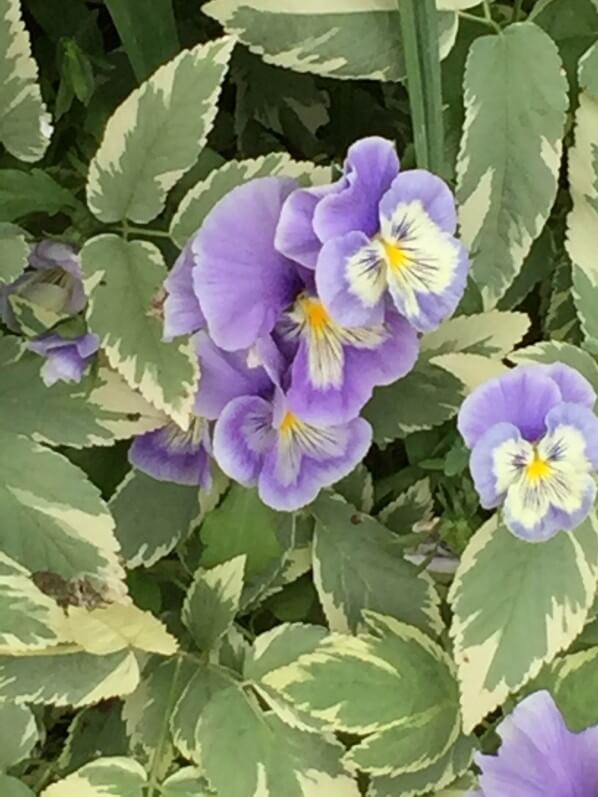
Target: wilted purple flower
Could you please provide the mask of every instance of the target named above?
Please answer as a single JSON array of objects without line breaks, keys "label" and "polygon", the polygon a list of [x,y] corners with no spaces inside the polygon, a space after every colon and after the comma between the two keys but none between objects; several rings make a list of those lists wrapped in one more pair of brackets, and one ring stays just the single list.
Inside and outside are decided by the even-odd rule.
[{"label": "wilted purple flower", "polygon": [[481,791],[470,793],[470,797],[598,797],[598,726],[592,727],[580,733],[571,733],[548,691],[539,691],[525,698],[498,727],[498,732],[502,739],[502,745],[496,756],[476,755],[476,762],[481,770],[480,783]]},{"label": "wilted purple flower", "polygon": [[18,327],[10,302],[10,297],[15,294],[22,296],[30,301],[50,306],[57,313],[68,315],[76,315],[86,306],[86,297],[84,292],[79,258],[73,248],[65,244],[48,240],[44,240],[33,247],[29,257],[29,269],[10,284],[0,288],[0,317],[8,327],[16,331]]},{"label": "wilted purple flower", "polygon": [[492,509],[504,503],[505,522],[515,535],[529,541],[540,541],[552,538],[558,531],[574,529],[585,519],[594,502],[596,487],[592,472],[598,468],[598,420],[593,411],[596,395],[590,384],[577,371],[563,364],[519,366],[507,374],[482,385],[465,400],[459,414],[458,427],[468,447],[472,449],[470,468],[482,506]]},{"label": "wilted purple flower", "polygon": [[454,238],[457,222],[454,199],[447,185],[439,178],[424,170],[401,172],[398,158],[392,142],[372,136],[357,142],[349,149],[343,176],[333,186],[301,189],[291,194],[283,206],[275,240],[278,250],[308,267],[315,268],[318,294],[336,320],[349,327],[378,324],[384,314],[385,294],[389,294],[398,312],[420,331],[433,330],[454,311],[464,291],[468,268],[468,256],[462,244]]},{"label": "wilted purple flower", "polygon": [[65,338],[54,332],[29,342],[28,347],[32,351],[45,357],[46,361],[41,370],[41,375],[46,386],[50,386],[59,381],[79,383],[99,348],[100,344],[98,336],[90,333],[73,338]]}]

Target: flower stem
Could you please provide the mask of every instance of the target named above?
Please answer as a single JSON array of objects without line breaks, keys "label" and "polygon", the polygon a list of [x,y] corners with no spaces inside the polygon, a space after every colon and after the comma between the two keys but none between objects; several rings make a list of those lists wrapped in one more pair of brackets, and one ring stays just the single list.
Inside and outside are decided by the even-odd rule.
[{"label": "flower stem", "polygon": [[502,30],[498,24],[493,19],[489,19],[485,17],[482,17],[466,12],[461,11],[457,14],[462,18],[483,25],[492,29],[498,33],[502,33]]},{"label": "flower stem", "polygon": [[522,12],[523,0],[515,0],[515,2],[512,20],[514,22],[518,22],[521,17]]}]

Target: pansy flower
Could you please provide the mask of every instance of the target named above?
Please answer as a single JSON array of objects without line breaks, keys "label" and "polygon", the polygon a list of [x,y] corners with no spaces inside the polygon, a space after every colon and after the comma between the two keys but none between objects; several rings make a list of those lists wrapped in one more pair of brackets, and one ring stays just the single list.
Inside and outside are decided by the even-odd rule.
[{"label": "pansy flower", "polygon": [[507,374],[482,385],[465,400],[459,414],[458,427],[468,447],[472,450],[470,468],[482,506],[489,509],[503,505],[506,524],[515,535],[528,541],[542,541],[550,538],[561,530],[573,530],[584,520],[594,503],[596,485],[592,474],[598,467],[598,419],[593,411],[596,395],[590,384],[575,370],[563,364],[519,366]]},{"label": "pansy flower", "polygon": [[164,283],[166,297],[163,306],[164,321],[163,334],[165,340],[169,341],[179,336],[192,334],[201,329],[205,326],[205,319],[193,286],[193,258],[190,242],[181,252]]},{"label": "pansy flower", "polygon": [[361,326],[379,322],[384,312],[385,296],[389,295],[398,312],[420,331],[432,330],[453,313],[464,291],[468,268],[468,258],[465,248],[454,236],[457,220],[454,198],[448,186],[439,178],[424,170],[400,171],[400,164],[392,142],[373,136],[357,142],[349,149],[343,176],[332,187],[298,189],[288,198],[283,208],[275,239],[278,250],[315,270],[317,291],[335,319],[346,326]]},{"label": "pansy flower", "polygon": [[[219,347],[231,351],[249,349],[272,333],[293,365],[287,399],[290,409],[306,420],[318,423],[342,422],[355,418],[370,397],[375,386],[389,384],[407,373],[414,365],[418,351],[417,332],[390,306],[374,324],[347,328],[335,321],[317,295],[312,273],[280,254],[274,246],[274,235],[283,203],[297,185],[291,179],[271,177],[254,180],[235,189],[215,206],[190,244],[195,266],[185,257],[178,262],[171,278],[172,302],[182,307],[182,296],[189,287],[189,273],[195,286],[194,301],[199,297],[210,335]],[[179,314],[199,323],[200,317],[189,304],[189,312]]]},{"label": "pansy flower", "polygon": [[101,345],[97,335],[88,333],[72,338],[66,338],[56,333],[50,333],[28,343],[28,349],[46,358],[41,370],[41,375],[44,382],[48,387],[59,381],[79,383]]},{"label": "pansy flower", "polygon": [[498,733],[502,739],[502,744],[496,756],[476,754],[476,762],[482,772],[478,783],[482,790],[470,793],[469,797],[598,797],[598,725],[576,734],[570,731],[553,699],[547,691],[540,691],[526,697],[498,727]]}]

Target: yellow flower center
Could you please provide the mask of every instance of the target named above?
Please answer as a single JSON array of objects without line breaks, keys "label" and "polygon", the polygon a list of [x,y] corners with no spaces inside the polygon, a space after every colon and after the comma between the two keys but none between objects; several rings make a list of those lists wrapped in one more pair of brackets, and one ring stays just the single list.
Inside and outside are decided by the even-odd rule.
[{"label": "yellow flower center", "polygon": [[534,459],[526,466],[526,475],[528,479],[533,482],[539,481],[549,476],[552,472],[552,467],[547,461],[538,456],[537,451],[534,455]]},{"label": "yellow flower center", "polygon": [[294,430],[299,424],[299,420],[295,414],[290,411],[287,411],[281,423],[279,428],[282,433],[288,433]]},{"label": "yellow flower center", "polygon": [[399,246],[381,239],[382,246],[386,257],[387,262],[392,270],[397,272],[409,264],[410,260],[409,255]]},{"label": "yellow flower center", "polygon": [[319,300],[309,297],[305,297],[300,300],[302,309],[305,315],[306,321],[310,328],[316,332],[321,332],[327,328],[330,324],[330,317],[328,312],[324,306]]}]

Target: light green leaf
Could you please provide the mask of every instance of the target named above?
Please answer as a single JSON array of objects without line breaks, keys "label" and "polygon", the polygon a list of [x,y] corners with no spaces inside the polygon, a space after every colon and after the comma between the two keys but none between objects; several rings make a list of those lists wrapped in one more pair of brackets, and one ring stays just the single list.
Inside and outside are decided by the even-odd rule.
[{"label": "light green leaf", "polygon": [[51,785],[41,793],[41,797],[121,797],[143,797],[144,786],[147,782],[146,773],[139,763],[130,758],[117,757],[99,759],[86,765],[66,778]]},{"label": "light green leaf", "polygon": [[72,192],[62,186],[47,173],[39,169],[31,169],[27,171],[22,171],[14,169],[2,169],[0,173],[0,221],[9,222],[33,213],[42,213],[52,216],[66,209],[72,208],[76,201]]},{"label": "light green leaf", "polygon": [[518,364],[525,363],[563,363],[580,372],[590,383],[598,393],[598,363],[589,353],[569,343],[554,341],[544,341],[537,344],[517,350],[514,354],[510,355],[509,359]]},{"label": "light green leaf", "polygon": [[0,224],[0,283],[9,283],[16,279],[24,270],[28,264],[29,246],[26,241],[25,236],[17,233],[10,233],[7,231],[3,231]]},{"label": "light green leaf", "polygon": [[461,703],[465,730],[470,731],[491,711],[538,674],[543,664],[549,662],[562,650],[566,649],[583,628],[595,595],[598,572],[598,528],[596,518],[592,515],[574,532],[562,532],[547,542],[533,544],[517,539],[494,515],[473,537],[464,553],[449,594],[454,616],[451,631],[461,690]]},{"label": "light green leaf", "polygon": [[438,738],[435,746],[426,745],[411,755],[421,768],[440,758],[456,739],[460,729],[458,706],[458,690],[451,661],[447,654],[429,638],[416,629],[389,617],[366,611],[365,616],[373,635],[355,637],[333,634],[323,640],[316,649],[299,656],[292,662],[264,675],[261,680],[265,685],[278,692],[296,708],[326,722],[336,730],[362,735],[391,731],[402,726],[428,724],[429,738]]},{"label": "light green leaf", "polygon": [[[115,441],[148,431],[164,424],[167,418],[130,388],[119,374],[105,367],[92,371],[78,384],[57,383],[49,388],[44,385],[39,373],[42,360],[35,354],[23,351],[15,337],[0,337],[0,364],[4,377],[0,384],[0,430],[10,433],[26,434],[41,442],[76,447],[112,445]],[[38,410],[43,404],[44,412]]]},{"label": "light green leaf", "polygon": [[23,783],[15,778],[0,773],[0,789],[3,797],[35,797],[34,793]]},{"label": "light green leaf", "polygon": [[110,363],[126,380],[131,387],[139,389],[143,397],[159,409],[163,410],[185,429],[188,424],[198,377],[197,359],[189,342],[165,343],[162,339],[162,324],[156,303],[160,301],[161,286],[166,276],[166,269],[160,250],[148,242],[126,241],[114,235],[97,236],[86,243],[81,253],[82,268],[89,297],[88,320],[90,329],[98,335]]},{"label": "light green leaf", "polygon": [[286,623],[278,626],[258,636],[249,655],[245,664],[244,673],[245,677],[254,681],[259,681],[268,673],[280,668],[291,664],[304,654],[313,652],[328,635],[327,630],[321,626]]},{"label": "light green leaf", "polygon": [[[363,79],[397,81],[404,78],[405,74],[396,0],[287,0],[273,4],[267,0],[213,0],[201,9],[222,24],[226,31],[239,37],[240,41],[262,57],[268,63],[302,72],[308,72],[341,79]],[[453,45],[457,31],[457,18],[455,13],[443,12],[439,14],[440,53],[442,57],[446,56]]]},{"label": "light green leaf", "polygon": [[220,564],[240,555],[246,555],[246,578],[250,579],[257,575],[280,556],[282,548],[277,538],[277,530],[289,518],[286,514],[274,511],[260,501],[256,491],[234,483],[218,507],[207,515],[201,527],[201,537],[205,547],[201,561],[202,565],[207,568]]},{"label": "light green leaf", "polygon": [[83,709],[76,714],[68,729],[67,736],[57,763],[61,774],[69,774],[98,756],[104,757],[125,755],[129,750],[129,743],[126,735],[125,724],[121,717],[121,704],[117,701],[113,701],[108,704],[104,703],[99,705]]},{"label": "light green leaf", "polygon": [[457,777],[469,768],[475,747],[473,738],[461,736],[449,751],[434,763],[418,771],[396,775],[372,776],[366,797],[411,797],[432,791],[436,793],[453,782]]},{"label": "light green leaf", "polygon": [[317,520],[313,553],[314,582],[331,631],[355,632],[364,626],[363,610],[369,609],[394,617],[431,633],[438,633],[443,626],[439,611],[439,598],[429,577],[403,558],[403,549],[398,538],[373,518],[356,512],[355,508],[335,494],[322,493],[310,509]]},{"label": "light green leaf", "polygon": [[118,108],[108,122],[103,141],[90,166],[87,188],[88,205],[96,217],[107,224],[127,219],[140,223],[148,223],[162,211],[168,191],[195,162],[206,141],[217,112],[217,101],[234,43],[233,39],[226,37],[184,51],[162,67]]},{"label": "light green leaf", "polygon": [[550,690],[564,716],[568,726],[572,731],[577,732],[598,725],[598,709],[595,698],[598,687],[598,647],[594,647],[587,650],[569,655],[555,661],[550,670],[548,678],[550,685]]},{"label": "light green leaf", "polygon": [[379,520],[386,526],[397,533],[411,533],[416,524],[431,520],[433,512],[433,499],[429,479],[422,479],[411,486],[383,509],[379,515]]},{"label": "light green leaf", "polygon": [[246,557],[242,555],[207,570],[200,568],[196,573],[183,605],[182,619],[201,651],[209,651],[220,638],[227,632],[239,610],[246,562]]},{"label": "light green leaf", "polygon": [[196,184],[183,198],[172,220],[170,227],[170,236],[181,249],[199,227],[214,205],[234,188],[250,180],[266,176],[281,175],[294,178],[302,184],[321,184],[331,180],[331,171],[329,167],[318,167],[311,163],[294,161],[287,153],[273,153],[259,158],[236,161],[230,161],[219,168],[212,171],[206,179]]},{"label": "light green leaf", "polygon": [[37,66],[32,57],[29,35],[22,20],[19,0],[0,0],[0,141],[13,156],[27,162],[34,162],[42,158],[49,144],[52,128],[50,122],[50,117],[42,100],[39,86],[37,82],[38,72]]},{"label": "light green leaf", "polygon": [[163,797],[208,797],[215,794],[209,788],[201,770],[194,767],[185,767],[174,774],[161,784],[161,793]]},{"label": "light green leaf", "polygon": [[39,735],[34,715],[26,705],[19,705],[9,702],[1,702],[0,707],[0,769],[5,770],[13,766],[29,756],[33,748],[39,739]]},{"label": "light green leaf", "polygon": [[598,69],[598,44],[595,44],[582,59],[579,70],[580,93],[575,132],[575,145],[569,153],[569,180],[573,206],[568,218],[567,247],[573,266],[572,276],[574,301],[586,341],[586,347],[596,355],[598,351],[598,326],[595,309],[598,296],[598,269],[595,256],[598,243],[598,79],[595,74]]},{"label": "light green leaf", "polygon": [[[256,700],[239,688],[233,687],[217,693],[203,711],[197,734],[202,763],[206,775],[217,793],[229,797],[253,797],[258,794],[291,797],[316,797],[323,794],[332,797],[359,797],[358,787],[341,760],[344,749],[332,736],[324,737],[290,728],[274,715],[262,713]],[[235,754],[233,767],[230,760],[231,748]]]},{"label": "light green leaf", "polygon": [[200,515],[198,488],[167,482],[158,481],[139,471],[132,470],[119,486],[108,503],[116,524],[115,534],[121,546],[122,554],[129,568],[150,567],[166,555],[181,541],[187,537]]},{"label": "light green leaf", "polygon": [[0,468],[0,515],[3,519],[0,535],[0,550],[31,571],[51,571],[67,579],[87,574],[96,576],[106,587],[121,591],[124,574],[118,558],[118,544],[113,532],[113,521],[97,489],[88,482],[83,473],[62,456],[23,437],[0,431],[0,450],[10,452],[10,456],[3,456]]},{"label": "light green leaf", "polygon": [[577,67],[580,56],[595,42],[598,36],[598,6],[595,0],[570,0],[564,3],[560,0],[538,0],[535,5],[530,15],[530,19],[548,33],[558,46],[572,87],[575,88]]},{"label": "light green leaf", "polygon": [[76,707],[95,704],[100,701],[128,694],[135,689],[139,681],[139,668],[134,654],[128,649],[105,656],[98,656],[79,651],[73,646],[59,646],[27,656],[0,656],[0,699],[14,701],[18,703],[46,704]]},{"label": "light green leaf", "polygon": [[568,106],[567,85],[556,46],[549,36],[533,23],[526,22],[509,26],[501,36],[481,36],[473,44],[468,58],[465,79],[466,117],[457,168],[458,178],[457,194],[462,237],[472,254],[472,275],[481,290],[486,308],[493,308],[516,277],[529,250],[546,222],[556,195],[566,111]]},{"label": "light green leaf", "polygon": [[447,321],[437,330],[424,336],[422,340],[421,351],[435,356],[450,353],[461,352],[501,358],[510,352],[522,339],[530,327],[529,317],[523,313],[492,311],[486,313],[456,317]]},{"label": "light green leaf", "polygon": [[170,658],[151,670],[147,676],[144,675],[137,689],[125,699],[122,712],[122,716],[125,721],[132,754],[151,771],[161,778],[165,776],[176,755],[169,728],[170,717],[175,705],[192,677],[196,668],[190,660]]},{"label": "light green leaf", "polygon": [[552,340],[573,342],[577,344],[581,343],[583,337],[574,299],[573,291],[572,264],[566,252],[562,251],[560,257],[557,261],[555,269],[548,294],[546,312],[543,323],[544,336]]},{"label": "light green leaf", "polygon": [[374,503],[374,488],[372,475],[362,462],[349,475],[334,485],[334,491],[340,495],[362,512],[369,513],[372,511]]}]

